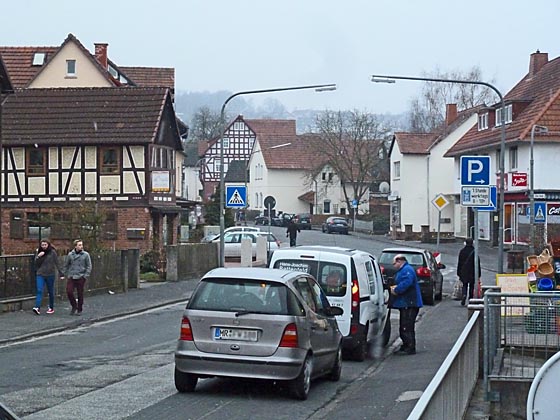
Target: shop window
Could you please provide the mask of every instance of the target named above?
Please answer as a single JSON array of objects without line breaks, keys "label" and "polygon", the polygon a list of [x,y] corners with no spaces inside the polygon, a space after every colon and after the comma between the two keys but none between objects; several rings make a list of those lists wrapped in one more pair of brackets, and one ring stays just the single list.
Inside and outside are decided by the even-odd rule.
[{"label": "shop window", "polygon": [[120,155],[118,147],[100,147],[99,150],[99,172],[102,174],[114,174],[120,172]]},{"label": "shop window", "polygon": [[10,213],[10,239],[24,239],[24,230],[23,221],[24,213],[14,211]]}]

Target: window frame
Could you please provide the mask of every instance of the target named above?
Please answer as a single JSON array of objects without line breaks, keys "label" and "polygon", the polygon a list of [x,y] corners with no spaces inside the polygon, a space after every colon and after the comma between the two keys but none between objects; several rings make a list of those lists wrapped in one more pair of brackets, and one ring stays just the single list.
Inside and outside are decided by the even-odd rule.
[{"label": "window frame", "polygon": [[[98,170],[101,175],[118,175],[121,171],[121,164],[122,160],[121,155],[121,148],[117,146],[100,146],[98,149]],[[116,164],[104,164],[104,152],[114,149],[116,152]],[[110,169],[115,169],[114,171]]]},{"label": "window frame", "polygon": [[400,161],[397,161],[393,162],[393,178],[396,179],[400,179],[401,174],[400,167]]},{"label": "window frame", "polygon": [[[45,176],[47,171],[47,147],[31,147],[26,149],[26,176]],[[31,165],[31,153],[41,153],[42,157],[42,165]],[[40,171],[32,171],[32,168],[36,169],[40,169]]]},{"label": "window frame", "polygon": [[513,171],[518,169],[518,147],[516,146],[512,146],[514,147],[510,147],[508,151],[509,165],[510,170]]},{"label": "window frame", "polygon": [[486,113],[479,114],[478,117],[478,131],[480,131],[488,129],[488,126],[489,116],[488,112],[484,112]]},{"label": "window frame", "polygon": [[77,61],[74,59],[67,59],[66,62],[66,77],[76,77],[77,75]]}]

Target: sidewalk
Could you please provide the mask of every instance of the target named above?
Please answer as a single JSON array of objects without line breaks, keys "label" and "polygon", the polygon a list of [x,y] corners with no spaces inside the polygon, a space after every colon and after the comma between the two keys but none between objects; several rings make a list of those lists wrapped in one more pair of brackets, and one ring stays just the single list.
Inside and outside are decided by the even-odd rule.
[{"label": "sidewalk", "polygon": [[55,313],[47,315],[43,306],[41,316],[36,315],[31,311],[19,311],[0,314],[0,321],[2,325],[0,332],[0,345],[29,338],[48,334],[125,315],[144,311],[148,309],[179,302],[186,302],[194,289],[198,279],[192,279],[176,282],[147,283],[141,282],[139,289],[130,289],[127,293],[104,294],[85,297],[83,313],[80,317],[70,315],[70,306],[67,300],[55,300]]}]

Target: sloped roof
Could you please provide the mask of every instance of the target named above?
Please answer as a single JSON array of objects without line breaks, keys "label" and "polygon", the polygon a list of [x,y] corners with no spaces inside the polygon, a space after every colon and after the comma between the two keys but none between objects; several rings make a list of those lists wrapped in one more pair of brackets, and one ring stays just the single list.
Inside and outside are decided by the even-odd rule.
[{"label": "sloped roof", "polygon": [[174,90],[175,82],[175,68],[138,67],[134,67],[118,66],[119,69],[138,86],[143,87],[166,87]]},{"label": "sloped roof", "polygon": [[[396,142],[402,154],[429,154],[429,150],[433,143],[439,136],[438,134],[430,133],[416,133],[396,132],[394,135],[394,142]],[[392,151],[393,144],[391,148]]]},{"label": "sloped roof", "polygon": [[223,177],[225,182],[238,182],[242,183],[247,181],[247,160],[235,160],[229,163],[227,174]]},{"label": "sloped roof", "polygon": [[45,65],[32,65],[35,53],[46,53],[45,63],[58,51],[59,47],[16,47],[0,46],[0,54],[5,64],[6,69],[14,88],[25,88],[35,76]]},{"label": "sloped roof", "polygon": [[[519,81],[517,85],[504,96],[504,102],[510,102],[521,101],[529,103],[518,115],[513,115],[513,122],[506,125],[506,143],[522,141],[530,141],[530,134],[533,124],[545,125],[550,131],[556,132],[560,131],[560,57],[546,63],[534,74],[528,73]],[[473,151],[492,148],[499,148],[501,141],[501,127],[493,126],[487,129],[478,131],[478,127],[474,126],[447,152],[446,156],[455,156]],[[539,135],[540,138],[545,138],[549,141],[554,140],[549,137]],[[501,107],[501,103],[493,105],[493,109]]]},{"label": "sloped roof", "polygon": [[[310,134],[296,135],[295,133],[292,135],[266,135],[258,137],[259,144],[261,148],[263,157],[268,169],[288,169],[309,170],[314,168],[321,162],[318,162],[319,157],[316,151],[318,150],[317,143],[321,141],[320,135],[314,134]],[[276,146],[291,143],[291,144],[281,147]]]},{"label": "sloped roof", "polygon": [[134,87],[118,88],[98,88],[63,88],[18,90],[10,96],[3,108],[3,123],[2,127],[3,143],[10,146],[36,144],[47,145],[116,143],[123,144],[137,144],[154,142],[169,92],[166,88],[138,88]]},{"label": "sloped roof", "polygon": [[[263,135],[272,136],[291,136],[296,134],[296,120],[261,119],[244,119],[243,121],[248,125],[250,129],[254,131],[257,136]],[[239,116],[234,122],[238,120]]]}]

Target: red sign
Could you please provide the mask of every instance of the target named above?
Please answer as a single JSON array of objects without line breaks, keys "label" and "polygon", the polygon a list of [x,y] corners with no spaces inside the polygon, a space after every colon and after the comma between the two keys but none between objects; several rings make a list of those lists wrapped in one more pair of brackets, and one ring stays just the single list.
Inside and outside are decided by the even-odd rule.
[{"label": "red sign", "polygon": [[511,176],[511,186],[514,187],[527,187],[528,183],[528,180],[527,173],[512,173]]}]

